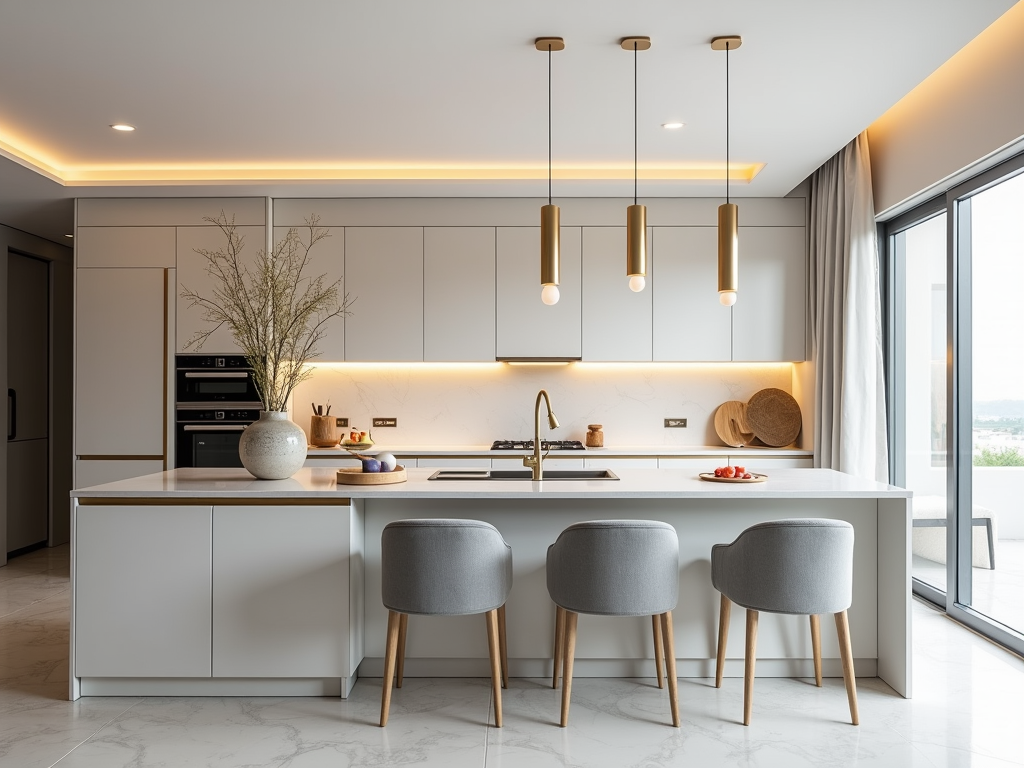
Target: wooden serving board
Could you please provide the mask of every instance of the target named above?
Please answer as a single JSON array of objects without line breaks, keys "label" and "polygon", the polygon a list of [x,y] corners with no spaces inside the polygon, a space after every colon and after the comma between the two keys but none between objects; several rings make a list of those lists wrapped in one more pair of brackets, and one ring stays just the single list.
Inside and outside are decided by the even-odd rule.
[{"label": "wooden serving board", "polygon": [[699,479],[712,482],[735,483],[757,483],[764,482],[768,479],[768,475],[753,473],[749,473],[753,476],[749,479],[737,478],[716,477],[713,473],[699,473]]},{"label": "wooden serving board", "polygon": [[338,470],[336,474],[336,480],[338,484],[364,485],[379,485],[399,483],[408,481],[405,466],[399,465],[394,471],[377,473],[365,473],[359,468],[343,468]]},{"label": "wooden serving board", "polygon": [[735,447],[740,447],[750,444],[754,439],[755,435],[747,420],[747,405],[740,401],[727,401],[717,408],[714,418],[714,424],[715,430],[720,439],[727,445]]}]

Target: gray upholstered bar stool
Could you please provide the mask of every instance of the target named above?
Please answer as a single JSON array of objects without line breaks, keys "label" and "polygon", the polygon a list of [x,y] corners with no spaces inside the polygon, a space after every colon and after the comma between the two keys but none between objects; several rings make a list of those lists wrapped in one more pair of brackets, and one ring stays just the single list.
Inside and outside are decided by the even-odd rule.
[{"label": "gray upholstered bar stool", "polygon": [[641,520],[602,520],[576,523],[565,529],[548,549],[546,570],[548,591],[556,607],[556,626],[553,687],[557,687],[559,663],[564,665],[560,726],[567,726],[570,702],[578,613],[612,616],[652,616],[655,628],[655,654],[661,688],[660,671],[661,637],[668,680],[672,722],[677,728],[680,724],[678,706],[672,615],[678,599],[679,568],[677,535],[674,527],[664,522]]},{"label": "gray upholstered bar stool", "polygon": [[512,550],[494,526],[481,521],[458,519],[410,519],[390,522],[382,531],[382,602],[389,610],[380,725],[385,726],[388,719],[393,677],[399,689],[402,685],[408,615],[464,615],[485,613],[495,710],[495,726],[502,727],[501,688],[508,681],[504,606],[512,585]]},{"label": "gray upholstered bar stool", "polygon": [[744,725],[750,725],[758,620],[758,612],[809,615],[816,682],[821,687],[821,662],[819,614],[834,613],[852,722],[859,725],[855,678],[847,615],[852,599],[854,532],[852,525],[844,521],[811,518],[780,520],[758,524],[746,529],[731,544],[712,547],[712,582],[721,593],[720,623],[715,687],[721,687],[732,601],[746,608],[746,639],[744,685]]}]

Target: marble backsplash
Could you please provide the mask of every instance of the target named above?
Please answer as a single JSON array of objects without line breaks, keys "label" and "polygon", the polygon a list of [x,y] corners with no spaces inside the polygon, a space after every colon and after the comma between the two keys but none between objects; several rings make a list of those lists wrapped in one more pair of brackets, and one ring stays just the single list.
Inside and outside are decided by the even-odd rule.
[{"label": "marble backsplash", "polygon": [[[561,426],[551,438],[584,440],[588,424],[599,423],[604,426],[605,447],[720,445],[712,424],[716,408],[726,400],[746,400],[761,388],[774,387],[795,394],[806,417],[813,404],[802,402],[792,363],[749,364],[637,363],[579,363],[561,366],[516,366],[499,363],[459,364],[371,364],[349,363],[317,365],[312,377],[298,386],[292,396],[292,418],[309,432],[310,403],[331,404],[331,414],[349,419],[350,428],[370,429],[372,417],[395,417],[398,427],[373,430],[377,443],[398,446],[455,446],[488,444],[495,439],[521,439],[533,437],[534,405],[538,390],[546,388]],[[687,418],[688,428],[663,428],[664,418]],[[542,418],[542,436],[549,432]],[[802,446],[803,433],[796,443]]]}]

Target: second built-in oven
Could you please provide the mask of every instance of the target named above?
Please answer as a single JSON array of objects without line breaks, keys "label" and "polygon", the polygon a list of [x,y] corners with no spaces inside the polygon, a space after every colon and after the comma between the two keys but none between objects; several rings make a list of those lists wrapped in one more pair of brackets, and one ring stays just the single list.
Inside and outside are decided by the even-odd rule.
[{"label": "second built-in oven", "polygon": [[245,428],[258,419],[262,407],[253,379],[252,370],[243,356],[179,355],[176,362],[175,455],[176,467],[242,467],[238,452],[239,441]]}]

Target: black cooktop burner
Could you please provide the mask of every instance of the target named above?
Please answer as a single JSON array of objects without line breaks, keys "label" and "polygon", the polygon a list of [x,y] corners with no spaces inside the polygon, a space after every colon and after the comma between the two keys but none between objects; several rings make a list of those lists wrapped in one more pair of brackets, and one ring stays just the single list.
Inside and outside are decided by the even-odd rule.
[{"label": "black cooktop burner", "polygon": [[[534,440],[495,440],[490,448],[493,450],[523,450],[530,451],[534,450]],[[585,447],[581,441],[575,440],[541,440],[541,450],[585,450]]]}]

